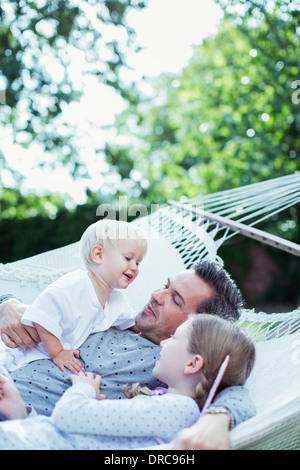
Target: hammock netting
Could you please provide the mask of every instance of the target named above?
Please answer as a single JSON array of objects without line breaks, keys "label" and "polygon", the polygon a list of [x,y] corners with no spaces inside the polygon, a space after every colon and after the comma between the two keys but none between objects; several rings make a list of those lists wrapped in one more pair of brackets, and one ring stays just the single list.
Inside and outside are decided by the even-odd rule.
[{"label": "hammock netting", "polygon": [[[218,253],[219,247],[229,238],[239,233],[272,245],[299,256],[300,246],[258,230],[253,232],[253,226],[266,219],[300,202],[300,172],[295,174],[263,182],[188,200],[172,203],[145,217],[141,217],[132,222],[141,226],[148,236],[148,251],[140,269],[140,274],[127,291],[131,304],[138,310],[143,307],[153,291],[165,283],[167,278],[185,269],[191,268],[200,259],[212,261],[223,267],[223,262]],[[271,450],[300,449],[300,307],[291,312],[269,314],[247,309],[243,310],[239,321],[255,341],[257,350],[257,358],[255,366],[246,384],[257,410],[257,416],[237,426],[230,432],[232,449],[250,449]],[[12,263],[0,265],[1,294],[11,293],[21,298],[24,303],[31,303],[42,289],[65,273],[83,267],[78,250],[78,242],[67,246]]]}]

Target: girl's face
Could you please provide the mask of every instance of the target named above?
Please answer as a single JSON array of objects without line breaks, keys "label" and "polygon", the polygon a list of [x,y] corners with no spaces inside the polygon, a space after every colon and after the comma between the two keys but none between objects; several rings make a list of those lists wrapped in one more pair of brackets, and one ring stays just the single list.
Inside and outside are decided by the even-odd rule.
[{"label": "girl's face", "polygon": [[188,351],[189,337],[189,333],[191,325],[189,320],[178,327],[173,335],[168,339],[161,341],[160,345],[161,347],[160,358],[156,363],[153,370],[153,375],[158,379],[167,384],[169,388],[176,387],[184,377],[184,371],[186,366],[194,357],[194,355]]},{"label": "girl's face", "polygon": [[116,288],[123,289],[128,287],[134,280],[137,276],[139,271],[139,265],[143,258],[144,254],[144,250],[140,245],[138,241],[133,239],[126,239],[117,241],[116,246],[108,249],[104,249],[102,255],[101,271],[101,275],[110,286],[112,288]]}]

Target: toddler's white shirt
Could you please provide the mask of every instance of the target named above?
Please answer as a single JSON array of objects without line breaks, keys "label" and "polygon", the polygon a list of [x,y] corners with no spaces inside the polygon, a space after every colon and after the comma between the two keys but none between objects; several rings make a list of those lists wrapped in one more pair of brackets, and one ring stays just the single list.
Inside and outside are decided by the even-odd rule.
[{"label": "toddler's white shirt", "polygon": [[[122,329],[127,329],[135,324],[135,313],[126,296],[121,290],[115,289],[109,296],[103,309],[97,297],[91,280],[87,271],[77,270],[63,276],[46,288],[26,310],[22,318],[22,323],[31,326],[35,323],[39,324],[58,338],[65,349],[78,349],[90,334],[106,330],[112,326]],[[26,350],[22,348],[5,348],[6,352],[5,365],[7,370],[12,371],[34,360],[45,358],[50,358],[42,343],[39,343],[36,348]]]}]

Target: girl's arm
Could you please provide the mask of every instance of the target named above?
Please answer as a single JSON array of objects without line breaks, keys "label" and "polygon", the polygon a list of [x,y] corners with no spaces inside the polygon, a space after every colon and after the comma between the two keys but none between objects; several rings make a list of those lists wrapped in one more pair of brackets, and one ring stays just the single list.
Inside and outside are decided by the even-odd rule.
[{"label": "girl's arm", "polygon": [[14,385],[11,379],[9,379],[0,374],[0,413],[4,416],[9,420],[16,419],[23,419],[28,416],[28,412],[18,391]]},{"label": "girl's arm", "polygon": [[[230,448],[230,443],[229,432],[232,427],[237,425],[244,421],[253,417],[256,412],[254,405],[249,396],[248,390],[242,386],[234,386],[225,389],[217,395],[211,407],[215,409],[216,414],[205,414],[191,427],[180,432],[171,443],[170,449],[185,450],[225,450]],[[228,415],[222,411],[227,411]],[[218,410],[221,411],[219,415]]]},{"label": "girl's arm", "polygon": [[[96,394],[94,387],[87,383],[78,382],[65,392],[56,405],[52,415],[52,419],[57,427],[65,432],[72,433],[95,434],[110,436],[156,436],[170,441],[179,430],[191,425],[199,416],[198,408],[193,400],[173,395],[167,399],[163,397],[137,397],[133,399],[109,400],[95,400]],[[177,401],[181,399],[179,407]]]},{"label": "girl's arm", "polygon": [[74,373],[79,373],[83,368],[82,364],[73,356],[79,358],[80,354],[79,350],[65,350],[62,345],[58,338],[43,327],[39,323],[34,323],[38,334],[46,349],[50,357],[55,364],[59,367],[62,372],[65,372],[65,367],[69,370]]},{"label": "girl's arm", "polygon": [[94,374],[90,372],[81,372],[80,374],[76,375],[72,375],[66,379],[71,381],[73,386],[74,385],[78,383],[86,383],[92,386],[95,392],[95,399],[98,400],[102,400],[106,398],[106,395],[102,394],[100,394],[100,386],[102,378],[99,374],[94,376]]}]

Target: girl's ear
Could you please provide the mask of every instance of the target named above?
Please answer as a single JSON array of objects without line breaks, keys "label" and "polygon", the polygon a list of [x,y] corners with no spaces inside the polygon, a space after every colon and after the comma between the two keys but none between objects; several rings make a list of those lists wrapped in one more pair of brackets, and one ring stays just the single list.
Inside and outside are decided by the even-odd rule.
[{"label": "girl's ear", "polygon": [[103,252],[104,250],[102,245],[95,245],[91,250],[91,256],[93,260],[96,264],[102,264],[103,260]]},{"label": "girl's ear", "polygon": [[194,374],[199,372],[202,370],[204,363],[203,357],[200,355],[194,355],[192,359],[186,364],[184,371],[186,375]]}]

